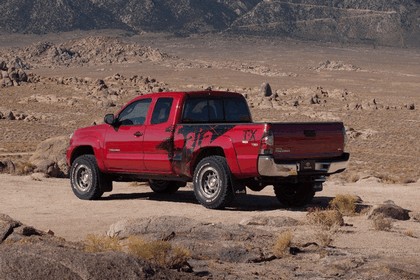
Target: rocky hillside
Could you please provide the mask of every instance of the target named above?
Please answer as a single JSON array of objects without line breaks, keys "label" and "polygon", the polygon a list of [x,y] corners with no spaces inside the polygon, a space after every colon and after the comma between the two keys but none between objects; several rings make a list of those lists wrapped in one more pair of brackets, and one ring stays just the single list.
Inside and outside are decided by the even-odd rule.
[{"label": "rocky hillside", "polygon": [[350,0],[323,1],[317,0],[287,0],[283,1],[267,0],[140,0],[57,0],[53,1],[41,0],[3,0],[0,4],[1,15],[0,20],[0,30],[9,32],[40,33],[68,31],[78,29],[88,30],[93,29],[118,28],[137,31],[170,32],[181,34],[228,31],[232,33],[289,37],[310,40],[351,42],[400,46],[420,44],[420,0],[393,0],[389,1],[375,0],[370,1]]}]

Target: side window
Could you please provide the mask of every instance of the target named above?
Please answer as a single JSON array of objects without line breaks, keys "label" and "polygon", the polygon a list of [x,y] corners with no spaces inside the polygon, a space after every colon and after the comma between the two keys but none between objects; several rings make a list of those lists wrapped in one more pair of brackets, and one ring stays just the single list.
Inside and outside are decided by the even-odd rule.
[{"label": "side window", "polygon": [[138,101],[134,102],[129,105],[120,113],[119,118],[119,122],[123,125],[140,125],[144,124],[151,101],[151,99],[143,99]]},{"label": "side window", "polygon": [[170,114],[173,101],[173,98],[159,98],[156,103],[153,113],[152,117],[151,124],[159,124],[167,122]]}]

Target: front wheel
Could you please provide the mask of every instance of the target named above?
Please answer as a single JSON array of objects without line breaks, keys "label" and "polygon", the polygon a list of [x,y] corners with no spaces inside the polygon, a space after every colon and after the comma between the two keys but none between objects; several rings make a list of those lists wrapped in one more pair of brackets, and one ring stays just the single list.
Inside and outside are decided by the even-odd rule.
[{"label": "front wheel", "polygon": [[99,198],[103,195],[104,191],[107,191],[112,188],[112,181],[108,180],[103,173],[99,170],[97,164],[96,159],[93,155],[87,154],[89,155],[82,155],[75,159],[71,166],[70,173],[70,180],[72,189],[75,195],[79,198],[85,200],[94,200]]},{"label": "front wheel", "polygon": [[300,207],[305,205],[311,202],[315,194],[313,187],[311,183],[300,183],[296,184],[290,183],[283,184],[274,186],[274,191],[276,196],[280,203],[287,207]]},{"label": "front wheel", "polygon": [[195,170],[193,180],[195,196],[199,203],[205,207],[211,209],[222,209],[230,204],[234,198],[230,170],[224,157],[218,156],[211,156],[203,159],[199,162]]}]

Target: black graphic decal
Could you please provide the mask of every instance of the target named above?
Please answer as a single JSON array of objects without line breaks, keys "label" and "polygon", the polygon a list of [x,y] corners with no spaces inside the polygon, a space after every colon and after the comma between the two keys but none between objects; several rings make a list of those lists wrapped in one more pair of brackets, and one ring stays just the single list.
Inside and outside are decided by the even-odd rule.
[{"label": "black graphic decal", "polygon": [[190,166],[193,159],[193,153],[205,143],[209,143],[210,144],[216,140],[230,130],[236,126],[234,125],[187,125],[178,127],[177,135],[181,134],[184,141],[181,147],[175,147],[173,158],[174,169],[180,174],[190,175]]},{"label": "black graphic decal", "polygon": [[258,130],[244,130],[244,134],[243,139],[245,141],[254,141],[256,140],[255,135],[257,131]]}]

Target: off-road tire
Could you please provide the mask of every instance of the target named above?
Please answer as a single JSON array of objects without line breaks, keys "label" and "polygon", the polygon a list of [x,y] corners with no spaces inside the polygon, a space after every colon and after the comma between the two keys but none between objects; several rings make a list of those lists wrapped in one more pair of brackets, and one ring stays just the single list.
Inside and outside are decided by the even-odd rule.
[{"label": "off-road tire", "polygon": [[301,207],[311,202],[315,194],[314,189],[313,191],[312,183],[296,183],[298,184],[290,183],[286,183],[284,184],[274,185],[274,191],[276,196],[280,203],[287,207]]},{"label": "off-road tire", "polygon": [[194,192],[196,198],[199,203],[205,207],[211,209],[222,209],[231,204],[234,198],[234,193],[233,191],[231,174],[225,158],[220,156],[211,156],[203,159],[199,162],[195,169],[193,178]]},{"label": "off-road tire", "polygon": [[70,171],[70,181],[72,189],[75,195],[79,198],[85,200],[93,200],[98,199],[102,196],[104,192],[112,190],[112,181],[104,174],[98,168],[96,159],[94,155],[86,154],[88,155],[82,155],[75,159],[71,166]]},{"label": "off-road tire", "polygon": [[183,182],[172,181],[158,180],[149,180],[149,185],[153,192],[158,193],[174,193],[181,187],[185,186],[187,184]]}]

